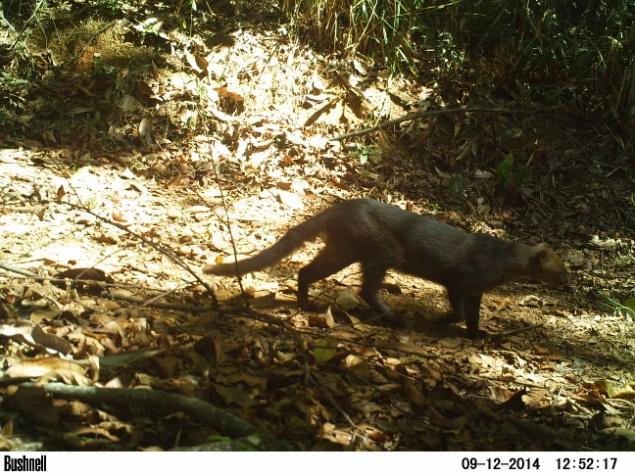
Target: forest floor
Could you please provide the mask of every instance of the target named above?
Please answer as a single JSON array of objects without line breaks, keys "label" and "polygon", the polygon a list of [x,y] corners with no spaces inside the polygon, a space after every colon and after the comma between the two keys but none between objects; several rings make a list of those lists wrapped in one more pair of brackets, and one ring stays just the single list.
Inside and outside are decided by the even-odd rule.
[{"label": "forest floor", "polygon": [[[304,449],[417,450],[524,450],[635,449],[635,293],[635,200],[632,170],[619,160],[619,141],[589,121],[527,103],[499,112],[453,113],[408,121],[385,130],[342,140],[329,139],[370,125],[367,117],[391,118],[444,103],[434,86],[387,74],[361,59],[347,62],[292,42],[283,30],[269,31],[243,24],[213,36],[202,32],[188,39],[170,31],[162,51],[123,36],[120,22],[93,24],[83,38],[70,23],[68,36],[47,43],[56,54],[74,56],[74,70],[47,75],[46,87],[24,91],[28,110],[19,118],[22,128],[0,130],[0,316],[2,449],[94,449],[205,448],[218,442],[218,428],[181,409],[166,409],[160,404],[132,405],[112,400],[81,402],[25,384],[57,382],[92,387],[161,390],[206,401]],[[370,196],[478,232],[529,243],[548,241],[569,264],[571,283],[560,290],[530,283],[507,284],[485,296],[480,326],[498,338],[467,340],[461,325],[438,329],[431,322],[448,308],[443,288],[396,272],[388,275],[382,296],[409,321],[405,330],[383,326],[357,297],[360,274],[354,266],[314,285],[311,296],[326,308],[320,312],[298,311],[295,296],[297,272],[321,247],[318,239],[271,268],[236,278],[202,276],[201,267],[207,263],[254,253],[274,243],[288,228],[341,199]],[[215,309],[207,286],[214,292],[221,312]],[[63,51],[61,45],[75,45],[73,52]],[[70,43],[71,28],[79,40]]]}]

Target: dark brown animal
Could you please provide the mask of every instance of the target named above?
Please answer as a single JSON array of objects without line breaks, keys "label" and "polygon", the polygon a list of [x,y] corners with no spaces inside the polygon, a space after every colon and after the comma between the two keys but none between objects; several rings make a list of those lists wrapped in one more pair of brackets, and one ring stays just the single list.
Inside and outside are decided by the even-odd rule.
[{"label": "dark brown animal", "polygon": [[252,257],[240,261],[206,266],[203,272],[216,275],[240,275],[270,266],[282,259],[303,243],[323,234],[327,244],[312,262],[298,272],[298,302],[303,309],[308,306],[308,292],[311,284],[332,274],[355,262],[361,263],[363,277],[361,295],[366,302],[383,317],[398,323],[402,319],[386,305],[378,293],[387,269],[393,269],[446,286],[452,310],[445,321],[465,320],[469,338],[476,338],[482,335],[479,329],[480,304],[483,294],[504,283],[529,278],[555,285],[565,284],[567,277],[566,267],[556,253],[546,244],[531,246],[499,239],[484,234],[473,234],[451,225],[370,199],[355,199],[338,203],[291,229],[276,243]]}]

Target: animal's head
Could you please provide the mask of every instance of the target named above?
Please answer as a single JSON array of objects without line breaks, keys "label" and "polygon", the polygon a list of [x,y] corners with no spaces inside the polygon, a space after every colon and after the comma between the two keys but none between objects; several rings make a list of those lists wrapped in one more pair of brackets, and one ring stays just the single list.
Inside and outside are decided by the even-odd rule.
[{"label": "animal's head", "polygon": [[530,269],[531,277],[551,285],[557,286],[567,284],[568,278],[566,266],[562,259],[544,242],[532,248],[532,254],[530,260]]}]

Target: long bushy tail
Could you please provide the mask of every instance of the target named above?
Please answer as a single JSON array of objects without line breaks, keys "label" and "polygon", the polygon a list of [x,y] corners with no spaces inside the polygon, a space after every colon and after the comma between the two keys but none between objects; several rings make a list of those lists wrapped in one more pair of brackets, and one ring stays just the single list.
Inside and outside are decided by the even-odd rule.
[{"label": "long bushy tail", "polygon": [[293,252],[297,248],[305,242],[313,239],[319,235],[325,229],[325,225],[329,217],[329,208],[306,221],[292,228],[279,240],[270,247],[252,257],[236,262],[232,260],[229,262],[217,265],[208,265],[203,268],[203,272],[207,274],[220,275],[240,275],[254,271],[258,271],[274,264]]}]

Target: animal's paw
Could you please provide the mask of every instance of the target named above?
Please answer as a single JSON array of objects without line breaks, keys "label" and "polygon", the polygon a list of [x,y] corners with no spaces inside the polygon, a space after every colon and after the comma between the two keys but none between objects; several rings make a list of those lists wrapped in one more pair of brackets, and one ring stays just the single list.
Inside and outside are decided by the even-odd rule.
[{"label": "animal's paw", "polygon": [[467,337],[472,340],[485,339],[493,337],[491,334],[486,331],[479,329],[475,329],[477,330],[468,330],[467,333]]},{"label": "animal's paw", "polygon": [[398,328],[405,328],[407,325],[407,321],[403,315],[399,314],[394,312],[390,314],[384,314],[380,316],[381,320],[385,323],[391,327]]},{"label": "animal's paw", "polygon": [[433,324],[437,325],[442,326],[458,322],[462,320],[461,316],[455,312],[451,311],[433,320]]},{"label": "animal's paw", "polygon": [[321,312],[325,310],[325,306],[311,300],[307,299],[298,299],[298,306],[302,311],[315,312]]}]

